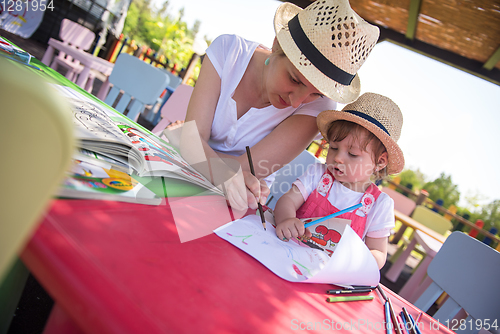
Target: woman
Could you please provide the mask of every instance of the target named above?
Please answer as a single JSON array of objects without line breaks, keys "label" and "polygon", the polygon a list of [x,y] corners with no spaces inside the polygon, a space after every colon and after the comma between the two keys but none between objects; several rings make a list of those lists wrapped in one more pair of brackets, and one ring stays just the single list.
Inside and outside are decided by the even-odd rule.
[{"label": "woman", "polygon": [[[277,9],[274,20],[276,36],[271,50],[233,35],[224,35],[217,38],[208,49],[187,111],[186,122],[194,121],[203,147],[203,158],[192,149],[193,138],[183,133],[181,152],[188,162],[210,161],[209,165],[199,171],[217,184],[224,183],[228,200],[235,209],[257,208],[257,200],[264,204],[269,191],[268,185],[258,180],[268,176],[289,162],[305,149],[317,135],[316,117],[321,111],[336,109],[336,102],[347,103],[354,101],[359,95],[360,87],[359,78],[356,74],[378,39],[379,29],[367,23],[351,9],[347,0],[318,0],[304,9],[286,2]],[[234,177],[234,168],[226,168],[231,158],[241,167],[243,177]],[[250,173],[249,163],[245,150],[250,145],[256,177]],[[218,181],[214,174],[220,174]]]}]

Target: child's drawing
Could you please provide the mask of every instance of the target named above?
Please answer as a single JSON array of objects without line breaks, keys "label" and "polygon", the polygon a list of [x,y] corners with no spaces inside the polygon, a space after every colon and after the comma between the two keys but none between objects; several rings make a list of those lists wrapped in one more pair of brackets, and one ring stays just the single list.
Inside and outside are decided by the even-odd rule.
[{"label": "child's drawing", "polygon": [[303,243],[293,240],[285,243],[276,237],[275,227],[271,224],[267,224],[267,230],[263,230],[259,215],[250,215],[227,224],[213,231],[219,236],[252,256],[277,275],[286,280],[294,282],[329,283],[364,285],[376,285],[379,281],[379,272],[378,267],[373,257],[364,243],[348,224],[340,224],[333,227],[328,224],[318,226],[316,233],[321,235],[321,239],[335,244],[335,250],[330,253],[326,251],[309,247]]},{"label": "child's drawing", "polygon": [[244,238],[240,241],[244,244],[247,245],[249,244],[245,242],[246,239],[252,237],[252,235],[240,236],[233,236],[232,234],[228,233],[226,234],[232,237],[239,238]]}]

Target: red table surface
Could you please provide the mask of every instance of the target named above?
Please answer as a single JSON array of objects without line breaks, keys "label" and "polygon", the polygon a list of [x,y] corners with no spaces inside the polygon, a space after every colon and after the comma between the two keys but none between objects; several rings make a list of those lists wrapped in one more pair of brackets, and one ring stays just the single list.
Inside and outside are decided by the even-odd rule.
[{"label": "red table surface", "polygon": [[[214,234],[183,243],[179,239],[170,206],[180,205],[185,206],[186,219],[204,219],[221,211],[221,198],[216,196],[198,196],[156,207],[144,205],[102,201],[78,200],[56,200],[21,255],[23,261],[60,307],[84,333],[94,333],[284,333],[315,329],[328,331],[337,330],[368,332],[383,332],[384,308],[376,293],[372,292],[375,297],[372,301],[327,303],[325,291],[334,286],[325,284],[291,283],[280,278],[250,256]],[[385,288],[398,314],[404,305],[415,318],[421,311]],[[422,333],[437,333],[430,325],[433,319],[424,314]],[[450,332],[442,324],[438,330],[443,333]]]}]

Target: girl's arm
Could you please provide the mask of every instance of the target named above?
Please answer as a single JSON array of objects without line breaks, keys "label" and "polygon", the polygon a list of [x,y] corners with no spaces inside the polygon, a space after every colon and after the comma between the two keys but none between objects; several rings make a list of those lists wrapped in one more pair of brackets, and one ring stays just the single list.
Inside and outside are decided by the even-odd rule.
[{"label": "girl's arm", "polygon": [[295,185],[292,185],[292,188],[279,199],[277,203],[274,211],[276,227],[276,234],[278,238],[284,241],[287,241],[292,238],[296,238],[305,235],[309,237],[311,236],[311,232],[304,228],[303,222],[296,218],[296,212],[304,202],[303,196]]},{"label": "girl's arm", "polygon": [[384,265],[386,261],[387,253],[387,251],[388,237],[378,238],[365,237],[365,243],[374,257],[378,265],[379,269],[381,269]]}]

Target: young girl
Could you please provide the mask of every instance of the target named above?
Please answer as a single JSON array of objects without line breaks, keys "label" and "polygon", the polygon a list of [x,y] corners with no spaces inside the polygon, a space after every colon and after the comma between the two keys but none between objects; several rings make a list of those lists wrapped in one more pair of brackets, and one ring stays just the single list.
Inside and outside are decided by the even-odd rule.
[{"label": "young girl", "polygon": [[389,196],[381,192],[371,179],[401,172],[404,165],[403,153],[396,143],[400,136],[402,124],[402,113],[396,104],[388,98],[374,93],[365,93],[354,102],[345,106],[341,111],[326,110],[318,115],[317,122],[320,132],[329,142],[329,149],[325,164],[316,164],[309,166],[306,172],[294,182],[292,188],[280,198],[276,205],[275,212],[276,231],[277,237],[284,241],[302,236],[311,237],[311,233],[298,218],[312,218],[325,216],[352,206],[358,203],[363,203],[362,207],[352,212],[346,213],[337,217],[351,220],[351,228],[363,239],[375,258],[379,267],[382,268],[386,260],[388,235],[394,226],[394,202]]}]

